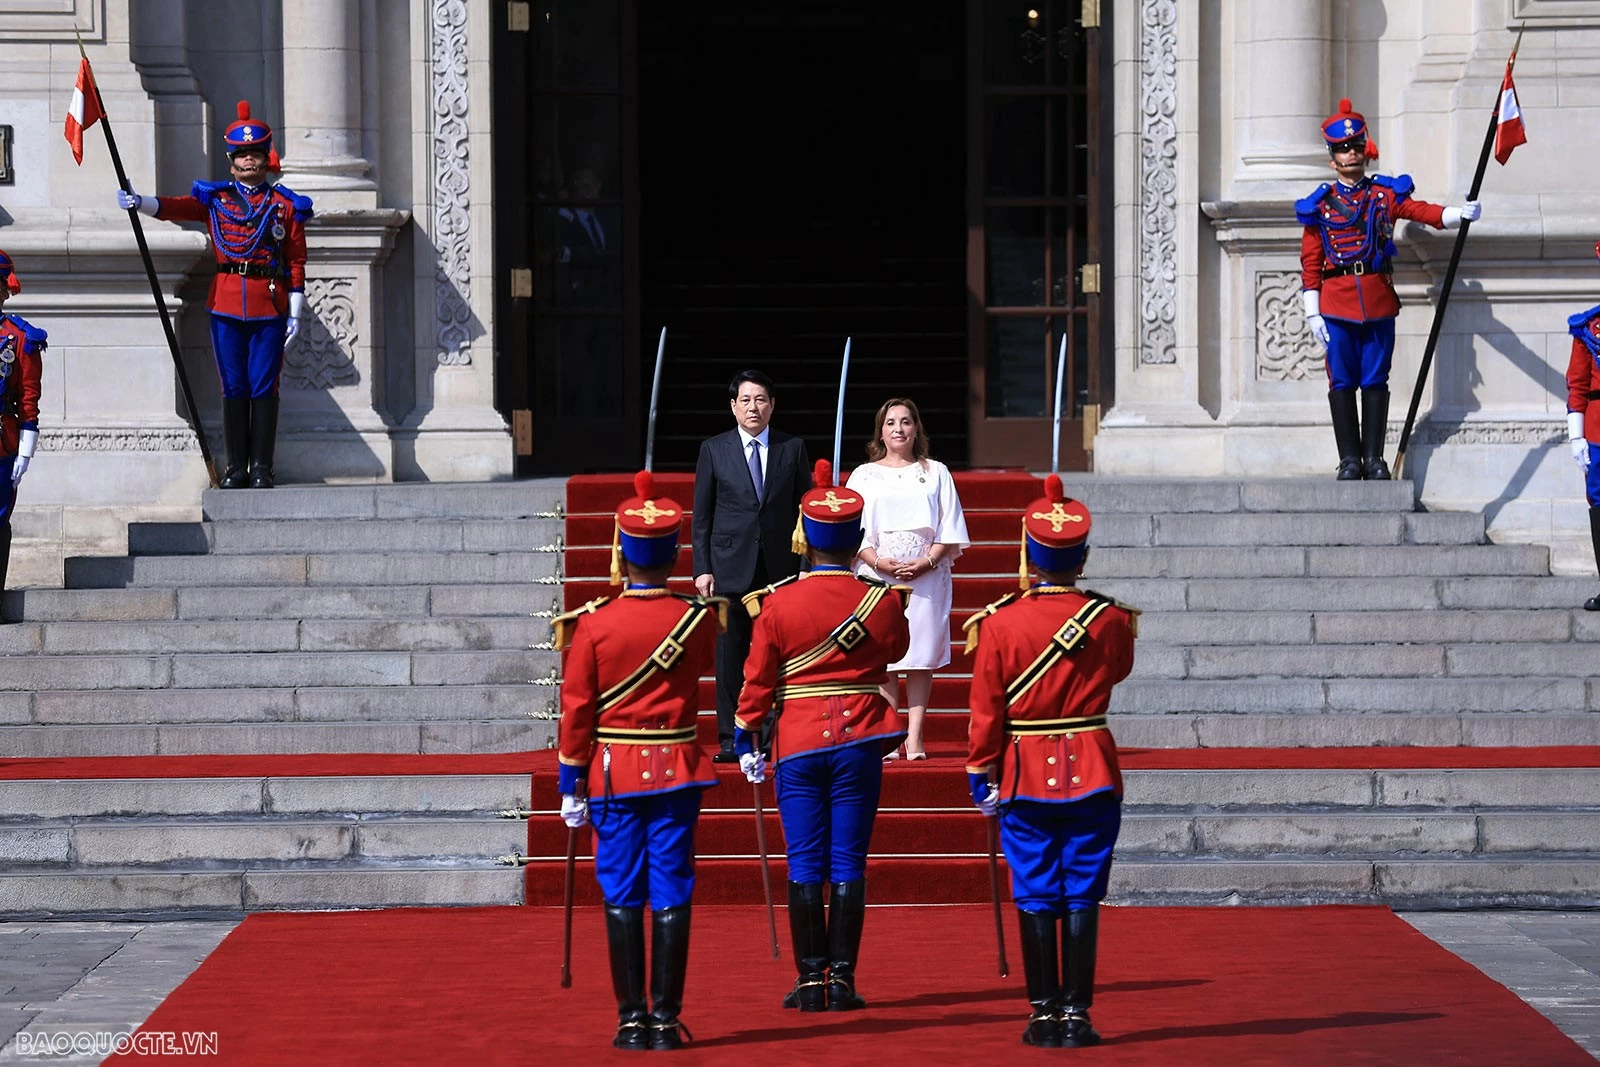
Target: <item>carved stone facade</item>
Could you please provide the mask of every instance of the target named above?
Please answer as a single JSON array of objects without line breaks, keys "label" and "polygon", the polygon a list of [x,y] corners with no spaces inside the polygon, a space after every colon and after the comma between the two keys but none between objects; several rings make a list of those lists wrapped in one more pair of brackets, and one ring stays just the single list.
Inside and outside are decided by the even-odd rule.
[{"label": "carved stone facade", "polygon": [[308,317],[295,344],[286,349],[281,389],[325,390],[337,386],[357,385],[361,379],[354,357],[354,350],[359,341],[358,311],[355,301],[356,279],[347,277],[308,278],[306,288]]},{"label": "carved stone facade", "polygon": [[1139,225],[1141,363],[1162,364],[1176,362],[1177,263],[1177,33],[1178,5],[1176,0],[1140,0],[1140,186],[1142,198]]},{"label": "carved stone facade", "polygon": [[1301,279],[1298,271],[1260,271],[1255,274],[1255,376],[1262,381],[1304,381],[1324,374],[1324,352],[1309,332],[1301,302]]},{"label": "carved stone facade", "polygon": [[435,302],[438,360],[441,365],[463,365],[471,363],[471,308],[469,303],[471,264],[469,136],[468,120],[469,92],[467,65],[467,6],[465,0],[429,0],[431,56],[431,125],[433,204],[433,236],[438,255]]}]

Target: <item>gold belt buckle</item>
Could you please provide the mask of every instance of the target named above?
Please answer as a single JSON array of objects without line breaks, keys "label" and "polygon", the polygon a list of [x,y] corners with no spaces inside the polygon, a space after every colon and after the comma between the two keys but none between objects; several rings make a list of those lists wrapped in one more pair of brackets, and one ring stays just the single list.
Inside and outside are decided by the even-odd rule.
[{"label": "gold belt buckle", "polygon": [[1366,264],[1362,261],[1356,261],[1352,266],[1352,273],[1357,276],[1361,276],[1367,273]]}]

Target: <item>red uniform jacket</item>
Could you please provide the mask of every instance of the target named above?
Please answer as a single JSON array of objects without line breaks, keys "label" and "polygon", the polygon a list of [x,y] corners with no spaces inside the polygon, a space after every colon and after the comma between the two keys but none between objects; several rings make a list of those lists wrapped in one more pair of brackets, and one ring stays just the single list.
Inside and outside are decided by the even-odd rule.
[{"label": "red uniform jacket", "polygon": [[756,733],[772,712],[778,716],[772,740],[773,762],[815,751],[869,742],[880,744],[904,734],[893,708],[879,690],[888,681],[886,666],[906,654],[910,638],[905,613],[906,589],[860,578],[847,571],[816,570],[751,594],[744,600],[754,618],[752,640],[735,722],[740,728]]},{"label": "red uniform jacket", "polygon": [[38,429],[39,406],[42,374],[42,355],[46,347],[46,332],[13,315],[0,314],[0,361],[10,354],[12,360],[4,366],[5,375],[0,387],[0,457],[11,457],[17,454],[21,429]]},{"label": "red uniform jacket", "polygon": [[[1131,673],[1137,612],[1090,592],[1063,586],[1040,586],[993,604],[966,624],[981,629],[971,685],[968,772],[983,774],[999,768],[1001,801],[1015,798],[1049,802],[1071,801],[1109,788],[1121,796],[1122,782],[1114,740],[1103,724],[1113,687]],[[1037,674],[1036,662],[1075,616],[1085,628],[1075,648]],[[1028,675],[1033,666],[1038,678],[1008,705],[1008,691]],[[1040,719],[1046,723],[1025,734],[1007,726]],[[1100,605],[1097,615],[1079,615],[1086,605]],[[1081,726],[1056,721],[1088,720]]]},{"label": "red uniform jacket", "polygon": [[[1392,235],[1397,219],[1409,219],[1442,229],[1443,207],[1409,197],[1413,184],[1409,176],[1388,177],[1380,175],[1367,178],[1352,189],[1339,183],[1327,184],[1296,204],[1298,217],[1304,224],[1301,253],[1303,289],[1321,291],[1320,311],[1324,317],[1356,322],[1396,317],[1401,307],[1391,281],[1388,265],[1394,254]],[[1358,261],[1364,273],[1325,278],[1325,274]]]},{"label": "red uniform jacket", "polygon": [[1585,412],[1585,438],[1591,443],[1600,445],[1600,361],[1595,354],[1600,348],[1600,306],[1569,319],[1570,328],[1574,336],[1566,379],[1569,393],[1567,411]]},{"label": "red uniform jacket", "polygon": [[[589,781],[590,796],[633,796],[716,784],[716,773],[696,741],[699,677],[713,669],[716,639],[727,601],[678,596],[662,590],[629,590],[613,601],[597,600],[556,620],[556,644],[564,647],[558,758],[561,763],[584,768],[601,752],[603,777]],[[604,753],[610,753],[609,770],[604,767]]]},{"label": "red uniform jacket", "polygon": [[[158,198],[157,219],[208,223],[214,253],[219,268],[208,295],[207,306],[212,313],[240,319],[260,319],[287,316],[290,291],[304,291],[306,248],[303,221],[311,215],[311,201],[273,183],[252,191],[235,183],[196,182],[192,196]],[[249,275],[227,272],[229,266],[248,265]]]}]

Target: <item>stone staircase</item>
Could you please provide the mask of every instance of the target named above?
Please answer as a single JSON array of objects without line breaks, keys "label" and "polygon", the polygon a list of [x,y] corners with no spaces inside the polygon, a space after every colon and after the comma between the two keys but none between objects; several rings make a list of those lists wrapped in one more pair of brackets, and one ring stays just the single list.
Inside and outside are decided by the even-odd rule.
[{"label": "stone staircase", "polygon": [[[206,494],[203,523],[131,527],[129,557],[69,559],[66,588],[6,593],[0,639],[0,757],[309,753],[499,753],[546,748],[552,740],[559,658],[548,649],[548,616],[607,590],[594,576],[611,539],[608,516],[567,512],[560,481],[491,485],[298,488]],[[1487,545],[1480,516],[1413,512],[1408,483],[1261,482],[1075,478],[1068,485],[1096,514],[1088,585],[1145,609],[1137,668],[1112,705],[1123,747],[1445,745],[1514,746],[1600,744],[1600,618],[1577,609],[1594,580],[1551,577],[1543,547]],[[127,915],[415,904],[548,903],[554,794],[525,774],[385,775],[0,781],[0,915]],[[1444,770],[1133,770],[1128,775],[1128,812],[1113,893],[1125,901],[1362,900],[1418,906],[1600,904],[1600,769],[1483,768]],[[885,836],[872,870],[886,884],[986,876],[954,755],[965,733],[963,657],[936,680],[930,764],[895,767],[890,776],[942,775],[950,799],[885,804],[885,827],[912,820],[923,829]],[[1016,511],[970,474],[959,476],[975,544],[958,566],[957,618],[1015,587]],[[708,795],[701,868],[707,886],[747,876],[753,844],[746,790],[734,781]],[[905,851],[931,825],[944,834],[933,853]],[[493,856],[528,850],[529,871],[495,866]],[[532,807],[534,825],[495,818],[495,810]]]}]

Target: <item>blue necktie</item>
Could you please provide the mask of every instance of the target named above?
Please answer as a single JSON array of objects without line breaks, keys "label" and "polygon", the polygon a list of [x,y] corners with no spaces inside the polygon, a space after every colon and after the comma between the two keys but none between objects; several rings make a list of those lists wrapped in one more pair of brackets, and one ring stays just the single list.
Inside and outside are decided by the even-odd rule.
[{"label": "blue necktie", "polygon": [[764,479],[759,451],[760,447],[759,441],[751,440],[749,447],[749,469],[756,496],[759,502],[762,498],[764,489]]}]

